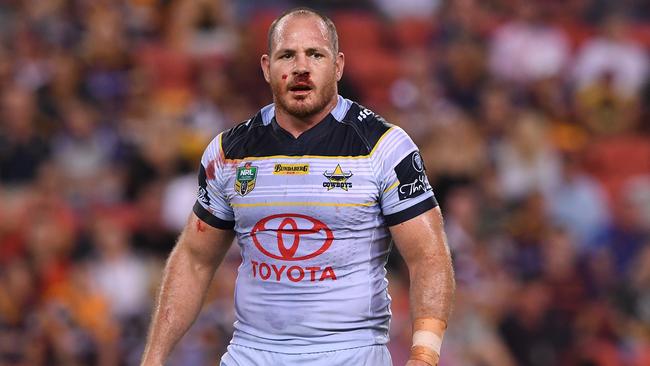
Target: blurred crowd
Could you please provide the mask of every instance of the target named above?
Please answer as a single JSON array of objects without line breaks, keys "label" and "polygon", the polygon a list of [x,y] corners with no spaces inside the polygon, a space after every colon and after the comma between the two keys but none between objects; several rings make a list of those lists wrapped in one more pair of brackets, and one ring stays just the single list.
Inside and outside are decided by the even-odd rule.
[{"label": "blurred crowd", "polygon": [[[340,94],[360,102],[406,130],[420,146],[432,185],[443,210],[457,278],[457,295],[442,353],[441,366],[578,365],[650,365],[650,62],[650,3],[640,0],[368,0],[362,1],[92,0],[0,0],[0,366],[81,365],[138,365],[163,264],[195,201],[197,167],[203,149],[218,132],[248,118],[271,99],[259,69],[259,56],[265,51],[267,27],[275,16],[294,5],[306,5],[325,12],[336,22],[346,63]],[[235,245],[216,275],[199,320],[175,350],[170,365],[213,365],[226,348],[233,322],[232,286],[240,258]],[[396,365],[403,365],[409,353],[408,272],[396,252],[389,261],[390,291],[393,297],[390,350]]]}]

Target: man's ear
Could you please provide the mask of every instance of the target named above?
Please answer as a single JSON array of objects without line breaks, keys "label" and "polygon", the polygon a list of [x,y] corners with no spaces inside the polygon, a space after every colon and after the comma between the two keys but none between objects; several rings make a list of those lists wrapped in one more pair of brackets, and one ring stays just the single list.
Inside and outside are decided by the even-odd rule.
[{"label": "man's ear", "polygon": [[263,54],[261,57],[260,61],[260,65],[263,72],[264,77],[267,83],[270,83],[270,58],[267,54]]},{"label": "man's ear", "polygon": [[345,60],[344,54],[341,52],[339,52],[336,58],[335,65],[336,63],[336,73],[337,81],[340,81],[342,77],[344,68]]}]

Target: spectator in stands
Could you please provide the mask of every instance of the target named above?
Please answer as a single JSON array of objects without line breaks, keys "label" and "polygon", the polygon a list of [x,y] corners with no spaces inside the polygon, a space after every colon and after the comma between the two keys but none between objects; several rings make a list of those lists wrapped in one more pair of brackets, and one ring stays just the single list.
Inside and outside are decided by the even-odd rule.
[{"label": "spectator in stands", "polygon": [[530,111],[523,111],[510,127],[507,138],[502,141],[495,154],[495,161],[498,175],[504,195],[508,200],[515,200],[523,198],[532,193],[537,192],[547,193],[556,186],[559,180],[561,164],[559,155],[549,140],[549,131],[545,117]]},{"label": "spectator in stands", "polygon": [[7,184],[24,184],[34,179],[38,168],[49,156],[50,152],[49,143],[41,134],[36,123],[37,116],[33,96],[29,91],[14,85],[5,87],[0,96],[1,117],[3,122],[3,127],[0,131],[0,182]]},{"label": "spectator in stands", "polygon": [[566,67],[569,61],[569,46],[565,35],[562,30],[554,26],[549,20],[544,17],[544,9],[542,3],[527,1],[517,1],[517,18],[501,26],[496,32],[491,42],[489,60],[490,68],[493,74],[500,79],[517,83],[526,83],[544,78],[560,75]]},{"label": "spectator in stands", "polygon": [[569,232],[580,250],[588,250],[592,249],[596,239],[609,224],[610,220],[606,194],[600,183],[583,170],[578,159],[577,155],[565,154],[561,170],[561,177],[556,186],[552,188],[547,199],[550,218],[556,226],[562,227]]},{"label": "spectator in stands", "polygon": [[629,22],[619,14],[615,13],[606,17],[602,23],[599,35],[585,42],[578,52],[573,68],[573,77],[576,83],[577,90],[581,90],[601,81],[605,74],[610,80],[613,91],[617,96],[624,99],[635,98],[646,80],[650,71],[648,55],[646,51],[629,36]]}]

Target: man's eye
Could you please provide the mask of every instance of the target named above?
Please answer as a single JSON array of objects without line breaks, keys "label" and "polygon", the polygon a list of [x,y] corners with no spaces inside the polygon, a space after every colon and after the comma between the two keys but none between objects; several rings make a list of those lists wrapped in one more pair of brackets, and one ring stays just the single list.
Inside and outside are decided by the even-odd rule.
[{"label": "man's eye", "polygon": [[314,53],[312,56],[317,59],[323,58],[325,56],[319,53]]},{"label": "man's eye", "polygon": [[293,56],[290,54],[285,54],[283,55],[279,58],[285,59],[289,59]]}]

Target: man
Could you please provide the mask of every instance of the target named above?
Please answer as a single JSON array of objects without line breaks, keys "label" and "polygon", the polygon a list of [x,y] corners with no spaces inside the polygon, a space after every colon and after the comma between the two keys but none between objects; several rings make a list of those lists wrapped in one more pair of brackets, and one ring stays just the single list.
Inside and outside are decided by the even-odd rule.
[{"label": "man", "polygon": [[191,216],[167,264],[142,364],[160,366],[198,314],[207,287],[236,234],[244,262],[239,268],[235,296],[236,313],[235,332],[220,365],[392,365],[387,349],[390,302],[384,268],[393,238],[409,269],[411,314],[414,321],[414,338],[409,366],[437,364],[454,288],[453,273],[441,217],[416,146],[400,127],[392,126],[371,111],[337,95],[337,83],[343,73],[344,55],[339,51],[336,29],[329,19],[309,9],[298,8],[281,15],[269,28],[269,52],[261,57],[261,67],[274,95],[274,104],[264,107],[251,119],[217,136],[207,147],[200,166],[198,199]]}]

